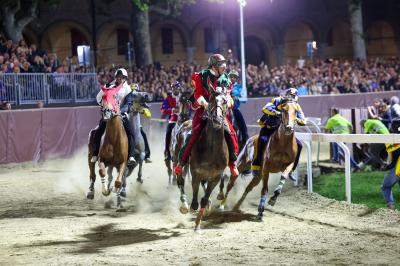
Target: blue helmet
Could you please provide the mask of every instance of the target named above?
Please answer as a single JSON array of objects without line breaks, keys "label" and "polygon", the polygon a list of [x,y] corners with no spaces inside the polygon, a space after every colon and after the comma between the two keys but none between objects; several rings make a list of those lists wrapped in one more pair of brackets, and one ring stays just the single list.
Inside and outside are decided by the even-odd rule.
[{"label": "blue helmet", "polygon": [[180,82],[178,80],[174,81],[173,83],[171,83],[170,87],[171,85],[171,88],[175,89],[179,89],[181,86]]},{"label": "blue helmet", "polygon": [[290,88],[286,90],[285,95],[285,96],[289,96],[296,97],[298,96],[298,90],[295,88]]}]

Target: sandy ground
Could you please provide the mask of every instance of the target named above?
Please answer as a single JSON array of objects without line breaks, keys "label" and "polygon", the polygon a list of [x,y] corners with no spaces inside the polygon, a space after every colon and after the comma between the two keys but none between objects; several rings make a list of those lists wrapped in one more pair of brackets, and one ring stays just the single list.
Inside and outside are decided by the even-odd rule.
[{"label": "sandy ground", "polygon": [[[242,209],[243,213],[221,212],[213,211],[202,224],[202,234],[194,233],[194,214],[183,215],[179,213],[179,193],[176,187],[167,188],[167,176],[160,158],[152,158],[160,163],[147,164],[144,168],[144,184],[138,185],[132,175],[129,180],[129,193],[125,203],[126,213],[118,213],[113,209],[104,209],[104,202],[116,195],[106,198],[101,195],[99,179],[96,185],[95,201],[88,201],[85,196],[89,183],[84,150],[72,159],[4,166],[0,167],[0,265],[190,265],[234,265],[238,264],[257,265],[277,264],[296,265],[326,264],[330,265],[363,264],[400,265],[400,214],[383,209],[373,210],[361,205],[348,204],[324,198],[316,194],[307,194],[304,189],[287,184],[275,207],[268,207],[264,222],[256,222],[255,218],[260,189],[260,185],[250,194]],[[248,179],[240,179],[228,203],[232,206],[242,191]],[[216,192],[211,196],[216,205]],[[187,191],[191,200],[191,191],[189,185]],[[270,182],[271,187],[275,185],[276,179]]]}]

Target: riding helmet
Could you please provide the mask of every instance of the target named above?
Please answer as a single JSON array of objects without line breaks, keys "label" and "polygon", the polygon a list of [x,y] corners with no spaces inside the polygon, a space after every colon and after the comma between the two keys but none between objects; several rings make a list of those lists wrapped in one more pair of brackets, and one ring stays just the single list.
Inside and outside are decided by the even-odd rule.
[{"label": "riding helmet", "polygon": [[208,66],[211,67],[215,66],[219,66],[224,63],[226,63],[226,60],[223,55],[219,54],[214,54],[210,56],[208,60]]}]

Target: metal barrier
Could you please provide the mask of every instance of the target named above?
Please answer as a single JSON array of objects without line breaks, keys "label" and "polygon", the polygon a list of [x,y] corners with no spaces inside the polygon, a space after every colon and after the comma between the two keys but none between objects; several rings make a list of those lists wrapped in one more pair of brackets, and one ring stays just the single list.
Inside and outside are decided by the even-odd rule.
[{"label": "metal barrier", "polygon": [[16,74],[10,73],[0,75],[0,101],[6,101],[17,105],[32,104],[42,101],[47,104],[56,103],[66,103],[89,102],[93,102],[99,90],[99,86],[96,73],[73,73],[63,74],[53,73],[49,74],[33,73]]}]

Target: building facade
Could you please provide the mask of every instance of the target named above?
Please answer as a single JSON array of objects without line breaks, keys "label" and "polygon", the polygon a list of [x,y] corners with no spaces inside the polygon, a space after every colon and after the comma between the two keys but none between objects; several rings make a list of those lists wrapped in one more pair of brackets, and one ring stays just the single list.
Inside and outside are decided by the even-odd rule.
[{"label": "building facade", "polygon": [[[300,58],[308,57],[306,46],[307,42],[316,41],[317,48],[312,56],[323,59],[328,58],[353,59],[352,40],[348,9],[346,0],[249,0],[244,10],[246,54],[247,63],[256,64],[264,63],[272,66],[294,62]],[[93,0],[64,0],[56,7],[40,6],[38,19],[27,26],[23,35],[29,43],[37,43],[41,48],[58,55],[61,59],[76,56],[76,46],[84,44],[97,47],[97,65],[127,65],[127,42],[133,42],[131,16],[132,5],[131,0],[99,1]],[[223,4],[211,3],[206,0],[197,0],[196,4],[184,7],[178,17],[165,17],[154,12],[150,12],[150,27],[153,61],[172,66],[178,60],[190,62],[205,63],[211,53],[217,52],[227,55],[231,50],[234,55],[239,55],[239,7],[236,0],[225,0]],[[364,31],[368,57],[390,57],[399,55],[400,47],[400,20],[397,14],[400,10],[400,2],[395,0],[363,0],[363,15]],[[94,2],[95,8],[91,9]]]}]

